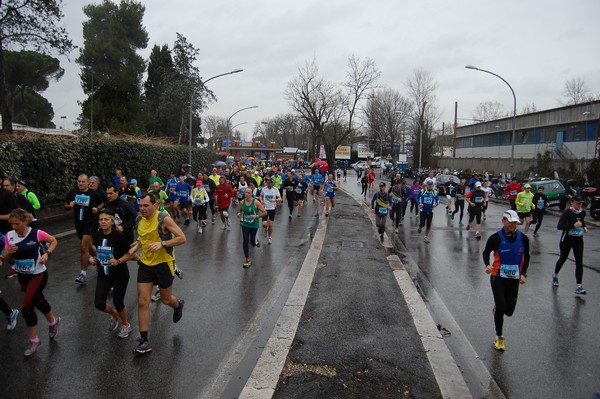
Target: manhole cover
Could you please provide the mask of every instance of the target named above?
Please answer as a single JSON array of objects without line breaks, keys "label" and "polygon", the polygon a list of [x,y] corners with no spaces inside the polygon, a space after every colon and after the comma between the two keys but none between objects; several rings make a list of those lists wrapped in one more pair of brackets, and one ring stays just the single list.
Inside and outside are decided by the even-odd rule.
[{"label": "manhole cover", "polygon": [[364,248],[364,242],[358,241],[348,241],[344,240],[343,242],[342,240],[342,247],[351,248]]}]

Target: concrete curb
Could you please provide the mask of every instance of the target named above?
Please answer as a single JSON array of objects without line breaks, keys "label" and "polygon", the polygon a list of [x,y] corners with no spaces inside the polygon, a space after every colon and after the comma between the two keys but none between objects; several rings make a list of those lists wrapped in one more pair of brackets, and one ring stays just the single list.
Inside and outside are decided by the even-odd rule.
[{"label": "concrete curb", "polygon": [[260,357],[238,399],[270,399],[274,394],[297,330],[307,299],[326,235],[328,224],[328,218],[322,218],[316,231],[307,255],[286,302],[281,312],[274,329]]}]

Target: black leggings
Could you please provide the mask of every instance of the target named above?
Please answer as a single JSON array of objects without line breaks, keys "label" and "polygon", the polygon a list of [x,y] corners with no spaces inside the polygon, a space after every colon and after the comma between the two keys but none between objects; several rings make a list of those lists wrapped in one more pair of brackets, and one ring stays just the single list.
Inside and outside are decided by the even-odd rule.
[{"label": "black leggings", "polygon": [[415,198],[411,198],[410,201],[411,204],[410,209],[410,213],[412,213],[414,206],[415,211],[415,215],[418,215],[419,213],[419,208]]},{"label": "black leggings", "polygon": [[562,267],[567,259],[572,248],[575,259],[576,269],[575,268],[576,284],[582,284],[583,270],[583,255],[584,245],[583,238],[577,237],[566,236],[560,243],[560,256],[556,264],[554,273],[558,275]]},{"label": "black leggings", "polygon": [[385,231],[386,220],[387,218],[387,214],[382,215],[380,214],[376,214],[375,218],[376,220],[376,225],[378,228],[378,233],[381,235],[383,235]]},{"label": "black leggings", "polygon": [[492,276],[490,280],[495,304],[495,308],[494,319],[497,336],[502,336],[503,332],[503,319],[504,315],[511,317],[513,314],[517,303],[519,284],[519,279],[509,279]]},{"label": "black leggings", "polygon": [[481,224],[481,220],[482,212],[481,208],[476,206],[477,207],[469,207],[469,224],[472,223],[476,218],[476,224]]},{"label": "black leggings", "polygon": [[459,212],[459,208],[460,210],[459,220],[461,223],[464,215],[464,207],[465,201],[463,200],[456,200],[455,203],[455,208],[453,212],[452,211],[452,215],[454,215]]},{"label": "black leggings", "polygon": [[0,311],[1,311],[8,317],[12,313],[12,309],[1,296],[0,298]]},{"label": "black leggings", "polygon": [[37,316],[35,311],[36,307],[41,313],[45,315],[51,312],[51,306],[46,300],[43,294],[43,290],[48,282],[48,272],[46,271],[35,275],[18,273],[18,278],[22,289],[25,293],[25,296],[22,309],[22,314],[25,320],[27,327],[33,327],[37,326]]},{"label": "black leggings", "polygon": [[193,220],[196,221],[201,221],[206,219],[207,209],[206,205],[202,206],[193,206],[192,208],[192,212]]},{"label": "black leggings", "polygon": [[295,193],[293,192],[288,195],[286,194],[287,203],[290,214],[290,216],[293,212],[295,204]]},{"label": "black leggings", "polygon": [[420,215],[420,222],[419,227],[421,228],[425,227],[429,230],[431,227],[433,215],[433,213],[427,213],[421,212]]},{"label": "black leggings", "polygon": [[361,189],[362,187],[362,191],[361,194],[364,196],[366,196],[368,187],[368,184],[362,184]]},{"label": "black leggings", "polygon": [[129,279],[129,273],[127,269],[120,271],[115,275],[111,275],[107,276],[102,273],[98,273],[97,282],[95,292],[95,301],[94,303],[97,310],[104,311],[106,307],[106,303],[111,287],[113,288],[113,302],[115,310],[120,313],[125,308],[124,301]]},{"label": "black leggings", "polygon": [[531,223],[536,225],[536,226],[534,230],[534,234],[537,233],[540,228],[541,227],[544,216],[544,212],[543,210],[535,209],[532,213],[532,221]]}]

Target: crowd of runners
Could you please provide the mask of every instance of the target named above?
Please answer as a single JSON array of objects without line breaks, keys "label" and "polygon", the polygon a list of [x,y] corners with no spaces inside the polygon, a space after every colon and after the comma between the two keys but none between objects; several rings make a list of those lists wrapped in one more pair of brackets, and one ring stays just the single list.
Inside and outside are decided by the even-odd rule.
[{"label": "crowd of runners", "polygon": [[[94,267],[97,273],[94,303],[96,309],[109,315],[109,331],[119,329],[117,338],[126,339],[133,331],[124,300],[130,276],[127,265],[129,261],[137,261],[137,310],[139,337],[132,353],[143,354],[152,350],[149,338],[150,303],[160,301],[173,309],[173,323],[182,319],[185,301],[173,294],[174,277],[183,278],[183,271],[177,267],[175,248],[186,243],[185,229],[193,228],[194,234],[203,234],[207,228],[232,229],[232,219],[236,218],[242,235],[243,269],[252,267],[251,247],[261,248],[261,235],[269,246],[274,242],[277,217],[299,218],[310,200],[323,206],[322,215],[328,218],[335,207],[336,192],[347,180],[347,170],[341,167],[329,174],[316,168],[310,173],[280,165],[274,166],[216,168],[193,175],[189,170],[174,171],[165,181],[151,169],[145,190],[139,189],[137,179],[130,179],[117,169],[112,180],[103,186],[98,177],[82,174],[77,177],[76,186],[65,196],[65,208],[73,210],[75,229],[80,242],[79,272],[75,278],[76,284],[86,284],[88,267]],[[40,209],[39,202],[23,180],[3,179],[3,187],[0,191],[0,232],[4,243],[2,257],[10,267],[7,278],[17,277],[25,294],[22,310],[12,309],[0,296],[0,308],[6,315],[9,330],[14,329],[20,312],[25,320],[30,339],[24,356],[32,356],[42,342],[38,335],[36,309],[47,319],[50,340],[56,336],[60,321],[42,292],[48,281],[47,263],[59,243],[54,237],[36,227],[35,211]],[[502,329],[504,315],[511,316],[515,308],[519,283],[524,284],[529,260],[529,227],[535,225],[533,236],[537,238],[548,201],[541,185],[538,193],[531,193],[531,186],[514,181],[507,186],[511,208],[504,213],[500,230],[488,238],[483,255],[486,274],[490,274],[495,303],[496,349],[505,350]],[[383,243],[388,215],[396,234],[407,218],[418,219],[417,234],[424,232],[424,242],[431,243],[433,213],[441,204],[434,175],[408,184],[399,173],[393,177],[389,186],[382,180],[375,190],[375,172],[356,173],[363,199],[372,194],[370,204],[375,216],[379,237]],[[474,176],[467,182],[465,177],[456,182],[452,176],[445,186],[445,214],[457,228],[474,229],[474,239],[481,240],[481,229],[491,195],[488,183]],[[551,282],[558,287],[558,275],[572,249],[576,262],[576,295],[587,294],[582,284],[583,235],[587,230],[581,198],[576,197],[561,217],[557,228],[562,231],[559,256]],[[112,306],[107,300],[112,293]]]}]

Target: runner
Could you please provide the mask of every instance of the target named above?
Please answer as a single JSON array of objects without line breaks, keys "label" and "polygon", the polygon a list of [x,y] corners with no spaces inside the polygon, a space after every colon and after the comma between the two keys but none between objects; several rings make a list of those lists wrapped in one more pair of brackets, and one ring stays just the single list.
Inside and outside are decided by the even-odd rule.
[{"label": "runner", "polygon": [[375,173],[373,168],[370,168],[370,170],[367,176],[368,176],[369,189],[372,193],[374,189]]},{"label": "runner", "polygon": [[518,193],[515,202],[517,209],[518,215],[521,220],[520,225],[525,224],[524,234],[528,234],[531,222],[531,210],[535,207],[532,201],[533,199],[533,193],[531,193],[531,185],[527,182],[523,187],[524,191]]},{"label": "runner", "polygon": [[[37,227],[37,218],[35,212],[41,210],[41,205],[35,193],[31,191],[27,188],[27,182],[23,179],[18,179],[15,185],[15,194],[17,197],[22,196],[25,200],[31,204],[32,211],[26,208],[32,215],[33,219],[30,224],[30,227],[35,228]],[[16,200],[19,202],[19,199]]]},{"label": "runner", "polygon": [[328,179],[325,184],[325,215],[327,218],[329,214],[333,207],[335,207],[335,195],[336,191],[339,187],[337,183],[334,179],[333,174],[329,174]]},{"label": "runner", "polygon": [[360,179],[361,189],[361,195],[363,195],[363,199],[366,200],[367,193],[369,184],[369,180],[367,175],[366,174]]},{"label": "runner", "polygon": [[96,214],[102,207],[102,201],[99,195],[88,186],[88,176],[85,174],[80,174],[77,180],[77,187],[69,192],[65,199],[65,209],[73,209],[77,235],[80,240],[80,262],[81,270],[75,281],[81,284],[85,284],[88,265],[90,261],[90,255],[95,256],[95,250],[92,244],[92,231],[96,223]]},{"label": "runner", "polygon": [[209,176],[205,171],[202,179],[203,187],[208,194],[209,198],[209,206],[212,214],[210,219],[214,225],[215,220],[215,216],[216,212],[214,204],[214,191],[216,187],[215,183]]},{"label": "runner", "polygon": [[237,217],[240,219],[243,239],[243,248],[245,259],[243,266],[246,269],[250,268],[252,264],[249,252],[249,245],[260,248],[260,241],[258,240],[257,233],[260,223],[259,219],[263,217],[267,214],[261,202],[253,197],[253,193],[251,188],[247,188],[245,192],[245,197],[241,204],[240,209],[237,213]]},{"label": "runner", "polygon": [[515,203],[518,193],[522,191],[522,186],[519,182],[518,184],[518,179],[514,176],[511,181],[506,187],[504,191],[504,193],[508,195],[507,196],[509,201],[511,210],[517,211],[516,203]]},{"label": "runner", "polygon": [[445,189],[447,201],[446,212],[449,215],[451,215],[454,209],[453,204],[454,197],[455,199],[454,191],[457,185],[457,184],[454,180],[454,176],[451,175],[449,178],[449,181],[445,183]]},{"label": "runner", "polygon": [[267,186],[261,190],[261,199],[267,214],[262,217],[262,225],[266,234],[268,238],[268,244],[272,244],[272,240],[273,224],[275,219],[276,213],[277,205],[283,201],[280,194],[278,189],[274,186],[274,182],[272,178],[267,178],[266,181]]},{"label": "runner", "polygon": [[286,180],[283,181],[282,186],[282,191],[285,191],[287,203],[289,211],[289,220],[291,220],[295,204],[296,198],[296,193],[295,193],[298,183],[294,177],[292,172],[288,172]]},{"label": "runner", "polygon": [[[179,179],[176,177],[174,172],[171,172],[170,177],[167,181],[165,186],[165,190],[168,194],[169,211],[170,215],[175,221],[179,219],[180,215],[179,208],[177,192],[177,186],[179,183]],[[160,182],[155,182],[151,184],[153,185],[154,187],[155,183],[159,183],[159,189],[160,187]]]},{"label": "runner", "polygon": [[416,199],[423,187],[420,185],[420,181],[416,178],[411,186],[412,194],[412,195],[409,199],[411,204],[410,211],[411,215],[413,211],[413,207],[414,207],[417,220],[419,217],[419,205]]},{"label": "runner", "polygon": [[[114,185],[110,184],[106,189],[106,195],[108,200],[104,205],[104,209],[108,210],[112,218],[114,226],[113,230],[124,234],[129,244],[133,243],[134,239],[134,232],[135,220],[137,215],[132,206],[129,202],[119,197],[118,191]],[[97,243],[93,245],[97,248],[98,244]]]},{"label": "runner", "polygon": [[544,186],[540,185],[538,188],[538,191],[534,196],[532,201],[535,207],[532,213],[532,219],[531,224],[534,224],[536,226],[534,230],[534,237],[539,238],[538,232],[542,224],[544,216],[545,209],[549,207],[548,197],[544,193]]},{"label": "runner", "polygon": [[388,194],[390,194],[391,204],[390,218],[394,223],[394,231],[398,233],[398,226],[402,226],[405,212],[408,202],[408,198],[410,194],[407,187],[405,186],[404,181],[399,179],[394,179],[393,186],[389,189]]},{"label": "runner", "polygon": [[[137,226],[138,240],[130,250],[129,254],[134,254],[141,249],[137,279],[138,295],[138,319],[140,334],[139,343],[137,347],[133,349],[133,354],[143,354],[151,351],[152,347],[148,340],[148,334],[150,322],[149,304],[153,285],[158,284],[162,303],[174,308],[173,322],[177,323],[183,316],[184,301],[176,298],[172,293],[172,286],[175,273],[174,264],[173,247],[181,245],[187,241],[183,232],[170,216],[158,213],[158,203],[156,197],[151,194],[145,194],[140,200],[140,219]],[[162,223],[158,222],[162,217]]]},{"label": "runner", "polygon": [[475,237],[477,240],[481,239],[481,222],[482,210],[483,206],[487,200],[486,194],[482,189],[482,184],[478,180],[475,184],[475,189],[471,191],[466,194],[465,199],[469,205],[468,211],[469,215],[469,218],[466,230],[470,230],[471,224],[475,219],[476,222],[476,232]]},{"label": "runner", "polygon": [[336,181],[339,183],[341,183],[342,170],[339,166],[336,170],[336,177],[337,177]]},{"label": "runner", "polygon": [[[94,303],[97,310],[110,314],[109,331],[114,331],[119,325],[119,319],[122,323],[117,338],[124,339],[130,335],[132,328],[128,321],[127,312],[124,300],[130,276],[126,261],[133,259],[135,255],[128,252],[131,243],[126,236],[115,228],[114,213],[108,209],[102,209],[99,214],[99,223],[100,229],[93,233],[93,243],[98,254],[91,263],[97,267],[98,276],[95,291],[95,299]],[[107,304],[107,297],[113,290],[113,307]],[[114,187],[111,183],[112,190],[114,193]],[[115,192],[114,196],[119,199]]]},{"label": "runner", "polygon": [[219,185],[216,187],[214,196],[222,223],[224,223],[220,230],[225,230],[230,228],[231,224],[229,218],[228,210],[232,200],[235,195],[234,191],[230,184],[226,182],[226,176],[220,176]]},{"label": "runner", "polygon": [[193,220],[196,221],[198,229],[198,233],[203,233],[203,228],[206,224],[205,220],[207,216],[207,204],[210,200],[208,194],[204,188],[201,180],[196,182],[196,186],[192,192],[192,199],[193,205],[192,210]]},{"label": "runner", "polygon": [[[8,220],[13,229],[6,234],[4,246],[5,252],[5,260],[14,261],[15,269],[21,289],[25,293],[23,306],[21,312],[26,322],[29,340],[29,346],[23,355],[30,356],[36,353],[37,349],[42,343],[38,336],[36,308],[43,314],[48,322],[50,340],[54,339],[58,331],[58,326],[60,322],[60,317],[55,317],[51,307],[44,296],[43,291],[48,281],[48,274],[46,266],[50,257],[57,246],[57,240],[52,236],[41,230],[33,229],[28,226],[33,217],[30,213],[22,209],[14,209],[10,214]],[[47,243],[49,249],[42,251],[42,247]]]},{"label": "runner", "polygon": [[489,202],[492,197],[493,193],[493,189],[489,186],[489,182],[486,178],[483,183],[482,189],[486,195],[486,199],[482,209],[483,220],[486,220],[486,211],[488,207]]},{"label": "runner", "polygon": [[[517,230],[517,225],[520,221],[516,212],[512,210],[504,212],[502,220],[503,228],[489,237],[483,252],[483,260],[485,267],[485,272],[490,275],[490,282],[495,304],[493,310],[496,334],[494,345],[495,349],[501,351],[505,351],[505,341],[503,335],[503,323],[504,315],[509,317],[513,315],[517,301],[519,285],[526,283],[526,275],[530,260],[529,243],[528,237]],[[490,264],[490,254],[494,252],[493,260]]]},{"label": "runner", "polygon": [[160,188],[163,188],[163,190],[165,186],[163,181],[158,175],[157,170],[153,168],[150,172],[149,185],[150,187],[154,182],[158,182],[160,186]]},{"label": "runner", "polygon": [[315,169],[311,176],[312,186],[313,202],[315,202],[319,195],[321,185],[324,183],[324,179],[323,175],[319,172],[318,168],[315,168]]},{"label": "runner", "polygon": [[459,225],[458,223],[459,229],[463,227],[464,206],[465,199],[466,183],[466,179],[462,176],[460,183],[454,188],[453,194],[455,197],[455,203],[454,210],[451,215],[451,220],[454,220],[454,215],[460,211],[459,220]]},{"label": "runner", "polygon": [[374,211],[376,220],[376,225],[378,228],[378,232],[380,236],[380,241],[383,242],[384,240],[385,227],[388,214],[392,203],[392,199],[386,191],[386,182],[380,182],[379,187],[379,192],[375,193],[371,201],[371,209]]},{"label": "runner", "polygon": [[308,184],[303,178],[303,174],[304,173],[300,172],[297,184],[295,190],[295,198],[294,205],[297,209],[297,217],[301,219],[301,214],[303,205],[306,198],[306,194],[308,190]]},{"label": "runner", "polygon": [[240,174],[238,182],[234,185],[234,190],[236,194],[237,203],[239,203],[239,201],[243,200],[244,196],[245,189],[249,187],[244,176]]},{"label": "runner", "polygon": [[558,287],[558,275],[562,267],[566,261],[572,248],[576,266],[575,273],[577,287],[574,294],[583,295],[588,293],[582,286],[583,270],[583,253],[584,247],[583,234],[589,232],[585,222],[586,213],[582,206],[583,200],[582,196],[577,195],[572,198],[571,207],[563,212],[558,222],[557,229],[562,231],[559,247],[560,247],[560,256],[555,266],[555,270],[553,276],[553,286]]},{"label": "runner", "polygon": [[165,212],[165,206],[168,201],[169,203],[169,197],[167,193],[163,190],[160,187],[160,183],[158,182],[154,182],[149,188],[148,193],[152,193],[158,197],[159,201],[159,211],[164,212]]},{"label": "runner", "polygon": [[180,212],[184,218],[184,225],[190,225],[190,217],[189,213],[188,208],[189,199],[191,194],[192,188],[189,184],[185,182],[185,176],[181,175],[179,178],[179,182],[176,187],[176,191],[178,198],[178,207]]},{"label": "runner", "polygon": [[437,191],[433,187],[433,180],[427,179],[425,182],[426,188],[420,190],[415,201],[418,203],[420,211],[420,222],[418,230],[419,235],[422,231],[422,227],[426,227],[424,240],[426,243],[430,243],[429,233],[430,233],[434,209],[439,203],[439,199]]}]

